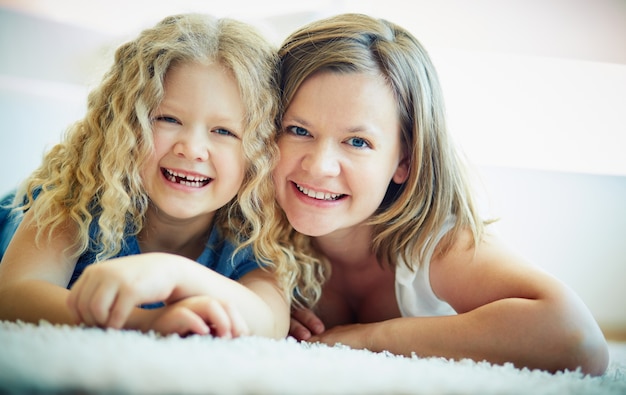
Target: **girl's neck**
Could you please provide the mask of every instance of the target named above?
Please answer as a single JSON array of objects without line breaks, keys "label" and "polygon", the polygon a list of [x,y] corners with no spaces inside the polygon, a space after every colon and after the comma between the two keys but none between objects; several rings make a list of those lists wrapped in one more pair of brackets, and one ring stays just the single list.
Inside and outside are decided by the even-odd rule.
[{"label": "girl's neck", "polygon": [[214,215],[199,217],[186,220],[182,220],[166,216],[155,207],[151,206],[146,213],[143,229],[139,233],[137,238],[142,252],[166,252],[181,255],[193,260],[197,259],[203,251],[207,242],[211,232]]},{"label": "girl's neck", "polygon": [[349,229],[337,231],[331,234],[314,238],[313,243],[317,249],[329,259],[334,269],[340,266],[345,269],[356,269],[376,263],[373,258],[372,243],[372,226],[360,225]]}]

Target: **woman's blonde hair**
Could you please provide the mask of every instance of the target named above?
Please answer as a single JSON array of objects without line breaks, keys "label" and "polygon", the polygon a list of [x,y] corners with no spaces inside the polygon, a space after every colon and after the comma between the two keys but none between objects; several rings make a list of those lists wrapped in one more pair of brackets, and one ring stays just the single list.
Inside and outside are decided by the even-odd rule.
[{"label": "woman's blonde hair", "polygon": [[[343,14],[311,23],[290,35],[278,50],[281,63],[281,110],[285,111],[302,83],[313,74],[322,71],[341,73],[367,73],[382,76],[390,87],[397,101],[401,125],[402,144],[410,162],[408,179],[401,186],[391,182],[381,206],[369,221],[374,227],[372,248],[380,262],[386,262],[394,268],[400,258],[412,269],[422,261],[423,254],[435,241],[431,236],[439,232],[448,218],[453,215],[457,221],[441,245],[441,251],[447,250],[459,231],[469,228],[472,232],[475,244],[480,239],[484,224],[479,218],[472,196],[467,171],[450,139],[446,124],[443,96],[436,72],[427,53],[415,37],[401,27],[387,21],[359,14]],[[291,231],[297,245],[308,251],[312,249],[309,238]],[[309,279],[309,296],[319,295],[319,276]],[[328,267],[310,271],[317,274],[328,272]],[[283,118],[279,113],[278,123]]]},{"label": "woman's blonde hair", "polygon": [[139,171],[154,148],[150,117],[164,97],[164,77],[174,64],[190,62],[212,63],[217,62],[232,72],[237,82],[246,112],[242,142],[247,168],[242,187],[235,199],[217,213],[215,223],[225,237],[253,246],[260,259],[285,280],[294,265],[291,252],[285,253],[267,233],[265,226],[275,215],[271,173],[278,153],[274,138],[274,120],[278,110],[276,49],[250,25],[231,19],[218,19],[203,14],[185,14],[167,17],[153,27],[145,30],[134,40],[121,45],[116,51],[113,65],[105,75],[100,85],[89,94],[86,117],[68,129],[63,141],[48,152],[41,165],[20,187],[15,202],[21,210],[32,210],[38,229],[37,239],[47,232],[48,236],[68,223],[77,226],[76,255],[83,254],[90,246],[89,227],[96,220],[98,231],[94,245],[98,246],[97,261],[115,256],[120,250],[124,236],[137,234],[142,228],[149,199],[143,186]]}]

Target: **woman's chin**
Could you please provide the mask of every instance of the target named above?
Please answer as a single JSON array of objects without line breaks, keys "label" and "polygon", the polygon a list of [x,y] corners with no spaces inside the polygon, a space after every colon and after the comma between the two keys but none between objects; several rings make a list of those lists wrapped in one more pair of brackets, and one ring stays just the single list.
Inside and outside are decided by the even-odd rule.
[{"label": "woman's chin", "polygon": [[314,221],[308,221],[305,220],[301,221],[294,221],[290,223],[296,231],[302,234],[313,237],[317,237],[324,236],[332,232],[328,225],[324,225],[317,223]]}]

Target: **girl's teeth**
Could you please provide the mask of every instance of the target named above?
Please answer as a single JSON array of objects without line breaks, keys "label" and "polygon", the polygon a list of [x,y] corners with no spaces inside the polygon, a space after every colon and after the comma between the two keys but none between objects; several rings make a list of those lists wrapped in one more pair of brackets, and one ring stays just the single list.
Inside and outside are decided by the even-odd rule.
[{"label": "girl's teeth", "polygon": [[179,183],[179,184],[191,187],[200,187],[204,185],[210,178],[187,175],[175,172],[165,168],[165,174],[168,179],[172,182]]},{"label": "girl's teeth", "polygon": [[178,177],[183,178],[190,181],[204,181],[208,179],[204,177],[188,176],[183,175],[185,174],[180,174],[176,172],[167,170],[169,173],[175,177]]}]

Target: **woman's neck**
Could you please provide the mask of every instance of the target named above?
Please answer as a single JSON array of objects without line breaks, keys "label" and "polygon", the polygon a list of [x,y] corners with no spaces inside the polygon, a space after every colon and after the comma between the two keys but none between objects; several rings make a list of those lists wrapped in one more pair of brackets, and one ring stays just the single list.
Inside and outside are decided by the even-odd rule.
[{"label": "woman's neck", "polygon": [[364,266],[368,266],[376,261],[371,258],[373,257],[372,244],[372,226],[362,225],[345,230],[336,231],[331,234],[314,238],[313,243],[318,250],[331,261],[333,268],[340,266],[345,269],[357,269]]},{"label": "woman's neck", "polygon": [[314,244],[330,261],[332,268],[329,277],[324,285],[322,297],[316,308],[318,314],[328,327],[343,324],[373,322],[385,320],[400,316],[395,295],[395,271],[387,266],[380,265],[371,247],[372,243],[372,226],[360,226],[347,231],[343,231],[322,237],[315,238]]}]

